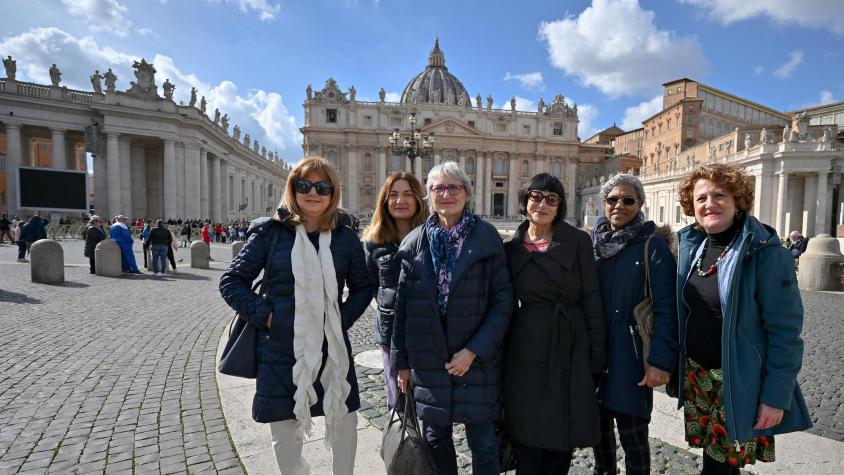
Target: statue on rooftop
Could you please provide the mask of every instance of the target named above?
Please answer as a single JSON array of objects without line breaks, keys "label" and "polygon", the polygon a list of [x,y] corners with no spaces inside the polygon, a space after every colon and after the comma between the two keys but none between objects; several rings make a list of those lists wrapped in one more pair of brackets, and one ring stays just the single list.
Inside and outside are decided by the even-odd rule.
[{"label": "statue on rooftop", "polygon": [[157,93],[157,87],[155,84],[155,75],[156,71],[153,65],[147,62],[142,58],[141,62],[134,61],[132,66],[135,70],[136,81],[130,82],[131,87],[126,93],[146,99],[156,99],[159,97]]},{"label": "statue on rooftop", "polygon": [[768,144],[770,139],[769,136],[767,129],[763,127],[760,133],[760,144]]},{"label": "statue on rooftop", "polygon": [[226,133],[228,132],[229,120],[228,116],[226,113],[221,119],[220,123],[222,127]]},{"label": "statue on rooftop", "polygon": [[247,147],[247,148],[250,147],[251,139],[250,135],[247,132],[244,137],[243,144],[243,145]]},{"label": "statue on rooftop", "polygon": [[355,102],[356,100],[356,90],[354,86],[355,85],[351,85],[349,91],[349,98],[350,102]]},{"label": "statue on rooftop", "polygon": [[240,138],[241,130],[237,124],[233,128],[233,132],[232,136],[234,140],[234,141],[239,142]]},{"label": "statue on rooftop", "polygon": [[213,122],[215,124],[219,124],[221,118],[221,114],[219,110],[219,108],[215,108]]},{"label": "statue on rooftop", "polygon": [[312,99],[313,95],[313,89],[311,85],[309,83],[308,86],[306,88],[306,99],[308,100]]},{"label": "statue on rooftop", "polygon": [[173,94],[175,89],[175,85],[169,81],[168,77],[163,84],[162,86],[164,94],[165,99],[168,100],[173,100]]},{"label": "statue on rooftop", "polygon": [[515,96],[513,96],[510,101],[511,111],[514,112],[516,111],[516,100]]},{"label": "statue on rooftop", "polygon": [[114,93],[116,90],[116,82],[118,78],[113,72],[110,67],[107,72],[104,74],[104,78],[106,86],[106,93]]},{"label": "statue on rooftop", "polygon": [[100,74],[98,70],[96,70],[94,75],[91,76],[90,79],[95,93],[102,94],[102,82],[101,82],[103,78]]},{"label": "statue on rooftop", "polygon": [[383,87],[381,87],[379,93],[379,98],[380,102],[384,103],[385,101],[386,93]]},{"label": "statue on rooftop", "polygon": [[16,80],[16,59],[15,61],[10,54],[7,58],[3,59],[3,63],[6,71],[6,75],[7,79],[12,80]]},{"label": "statue on rooftop", "polygon": [[480,94],[478,92],[475,98],[475,100],[477,109],[480,110],[482,109],[482,98]]},{"label": "statue on rooftop", "polygon": [[207,107],[207,103],[205,98],[206,97],[202,96],[200,102],[200,110],[202,114],[206,114]]},{"label": "statue on rooftop", "polygon": [[467,105],[468,99],[467,95],[466,95],[465,91],[462,91],[458,100],[458,106],[464,107]]},{"label": "statue on rooftop", "polygon": [[488,111],[492,109],[493,103],[494,103],[493,98],[491,95],[488,95],[486,99],[487,103],[486,104],[486,108]]},{"label": "statue on rooftop", "polygon": [[752,145],[752,140],[750,132],[746,133],[745,132],[744,145],[745,150],[748,150]]},{"label": "statue on rooftop", "polygon": [[197,89],[194,87],[191,88],[191,93],[189,105],[190,107],[194,107],[196,105],[197,99]]},{"label": "statue on rooftop", "polygon": [[49,68],[49,75],[51,80],[52,86],[57,87],[59,86],[61,79],[61,73],[59,69],[55,63]]},{"label": "statue on rooftop", "polygon": [[538,104],[538,111],[539,113],[543,113],[545,108],[545,104],[543,99],[541,98],[540,97]]}]

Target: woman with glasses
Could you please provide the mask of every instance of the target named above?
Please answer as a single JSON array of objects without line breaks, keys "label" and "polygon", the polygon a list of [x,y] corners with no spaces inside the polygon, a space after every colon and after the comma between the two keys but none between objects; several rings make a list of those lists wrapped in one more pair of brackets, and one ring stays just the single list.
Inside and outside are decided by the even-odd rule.
[{"label": "woman with glasses", "polygon": [[[253,419],[268,424],[278,465],[283,475],[308,473],[309,466],[302,456],[303,437],[312,431],[312,417],[325,416],[326,438],[333,455],[333,474],[353,474],[356,446],[357,411],[360,404],[348,330],[362,314],[372,297],[373,291],[366,268],[363,249],[357,236],[356,219],[337,208],[340,198],[339,179],[331,163],[324,158],[304,158],[290,171],[279,208],[274,216],[253,221],[246,234],[246,244],[221,278],[220,291],[227,303],[258,332],[256,355],[257,365],[256,392],[253,402]],[[266,295],[257,295],[250,286],[263,269]],[[344,287],[349,289],[347,297],[342,299]]]},{"label": "woman with glasses", "polygon": [[519,193],[520,212],[526,219],[505,246],[509,270],[518,305],[512,320],[506,343],[504,381],[504,408],[510,436],[513,442],[520,474],[560,474],[568,472],[573,449],[595,445],[599,438],[599,418],[593,378],[605,367],[604,330],[598,286],[588,235],[564,221],[567,212],[563,184],[551,174],[542,173],[533,177]]},{"label": "woman with glasses", "polygon": [[401,268],[397,292],[391,353],[392,367],[398,370],[398,387],[405,393],[412,388],[417,411],[424,423],[426,438],[431,449],[436,474],[457,474],[456,454],[452,438],[452,424],[463,422],[472,456],[472,472],[478,475],[499,473],[498,447],[493,425],[501,406],[502,346],[509,322],[513,303],[511,286],[501,239],[494,227],[472,213],[472,183],[458,163],[447,161],[434,167],[428,174],[428,204],[433,212],[424,224],[410,232],[402,242],[399,252]]},{"label": "woman with glasses", "polygon": [[[607,330],[608,364],[600,379],[598,392],[601,420],[601,441],[595,445],[596,473],[616,474],[616,441],[614,429],[616,425],[625,455],[626,474],[650,474],[650,450],[648,442],[648,429],[653,403],[653,388],[666,384],[675,368],[678,353],[676,306],[674,292],[676,265],[667,242],[671,235],[670,230],[658,230],[654,222],[646,220],[641,210],[645,202],[644,187],[634,175],[619,174],[606,181],[600,191],[605,216],[600,217],[591,235],[600,286],[604,320]],[[649,353],[646,360],[633,309],[646,297],[645,259],[649,267],[650,285],[654,322]]]},{"label": "woman with glasses", "polygon": [[377,204],[370,224],[363,233],[364,249],[371,282],[377,289],[375,295],[376,305],[375,332],[376,340],[381,347],[382,359],[384,365],[385,387],[389,410],[394,407],[397,395],[397,375],[390,364],[390,342],[392,337],[395,296],[399,273],[399,263],[394,259],[403,238],[413,229],[424,223],[427,213],[422,185],[412,174],[399,172],[388,176],[379,193]]}]

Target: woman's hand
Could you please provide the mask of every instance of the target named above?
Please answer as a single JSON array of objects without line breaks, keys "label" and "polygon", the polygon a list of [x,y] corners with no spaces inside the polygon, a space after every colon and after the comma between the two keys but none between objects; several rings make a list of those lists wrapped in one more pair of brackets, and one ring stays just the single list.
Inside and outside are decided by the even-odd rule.
[{"label": "woman's hand", "polygon": [[761,402],[758,407],[757,421],[753,428],[756,430],[764,430],[776,426],[781,422],[784,410],[769,406]]},{"label": "woman's hand", "polygon": [[272,315],[273,317],[272,311],[268,316],[265,323],[268,329],[271,329]]},{"label": "woman's hand", "polygon": [[397,378],[397,384],[401,392],[405,394],[407,393],[410,383],[411,376],[411,372],[408,368],[403,370],[399,370]]},{"label": "woman's hand", "polygon": [[462,377],[467,373],[476,357],[476,354],[465,348],[455,354],[450,362],[445,364],[445,368],[448,372],[448,374]]},{"label": "woman's hand", "polygon": [[638,386],[646,386],[650,388],[653,388],[667,384],[670,379],[671,373],[652,366],[649,366],[643,378],[638,384]]}]

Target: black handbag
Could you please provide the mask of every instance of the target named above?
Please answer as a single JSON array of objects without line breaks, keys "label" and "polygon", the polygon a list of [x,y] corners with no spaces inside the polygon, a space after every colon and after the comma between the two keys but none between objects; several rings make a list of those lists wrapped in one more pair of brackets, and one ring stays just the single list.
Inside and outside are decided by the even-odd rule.
[{"label": "black handbag", "polygon": [[[434,465],[427,442],[421,431],[412,394],[413,389],[409,388],[408,394],[399,393],[395,406],[392,411],[383,432],[381,451],[381,456],[385,464],[387,475],[430,475],[434,473]],[[398,407],[403,407],[403,411],[399,412]]]},{"label": "black handbag", "polygon": [[[257,342],[257,329],[236,313],[229,327],[229,338],[222,352],[218,367],[220,373],[232,376],[254,379],[257,373],[257,364],[255,355]],[[253,292],[260,287],[258,295],[265,298],[267,277],[266,270],[277,241],[278,234],[275,230],[275,226],[271,223],[269,231],[272,235],[269,248],[266,253],[266,258],[264,268],[264,276],[251,287]]]}]

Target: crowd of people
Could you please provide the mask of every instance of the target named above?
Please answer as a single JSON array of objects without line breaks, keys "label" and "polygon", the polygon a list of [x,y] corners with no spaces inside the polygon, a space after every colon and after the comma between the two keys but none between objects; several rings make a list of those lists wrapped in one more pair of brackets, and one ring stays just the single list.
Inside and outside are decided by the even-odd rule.
[{"label": "crowd of people", "polygon": [[[290,171],[277,214],[251,222],[244,247],[220,279],[221,296],[260,335],[256,340],[257,375],[252,417],[268,425],[281,474],[308,473],[308,463],[302,456],[303,434],[309,433],[313,417],[324,416],[335,474],[353,473],[359,398],[348,331],[374,296],[376,304],[375,337],[381,349],[388,407],[403,407],[400,399],[411,398],[421,423],[435,474],[457,474],[452,424],[464,423],[475,474],[499,474],[502,440],[512,442],[519,474],[566,474],[575,448],[593,448],[596,473],[617,473],[616,428],[625,454],[625,473],[644,474],[651,470],[648,428],[653,407],[653,388],[665,385],[682,410],[688,446],[703,448],[703,474],[737,474],[744,465],[775,460],[774,435],[808,429],[812,423],[796,378],[801,366],[803,309],[795,275],[794,255],[782,246],[775,231],[749,214],[754,200],[752,179],[739,167],[713,163],[694,170],[683,182],[678,197],[682,210],[696,222],[675,234],[644,218],[645,195],[642,184],[634,175],[620,174],[605,182],[601,190],[604,215],[589,234],[566,223],[565,188],[557,178],[545,173],[534,176],[519,193],[520,210],[525,219],[511,240],[504,243],[494,227],[473,213],[473,183],[459,165],[449,161],[433,167],[424,186],[411,174],[395,173],[384,182],[370,223],[359,241],[354,218],[339,208],[340,182],[331,162],[315,157],[303,159]],[[266,292],[255,294],[253,282],[263,270]]]}]

